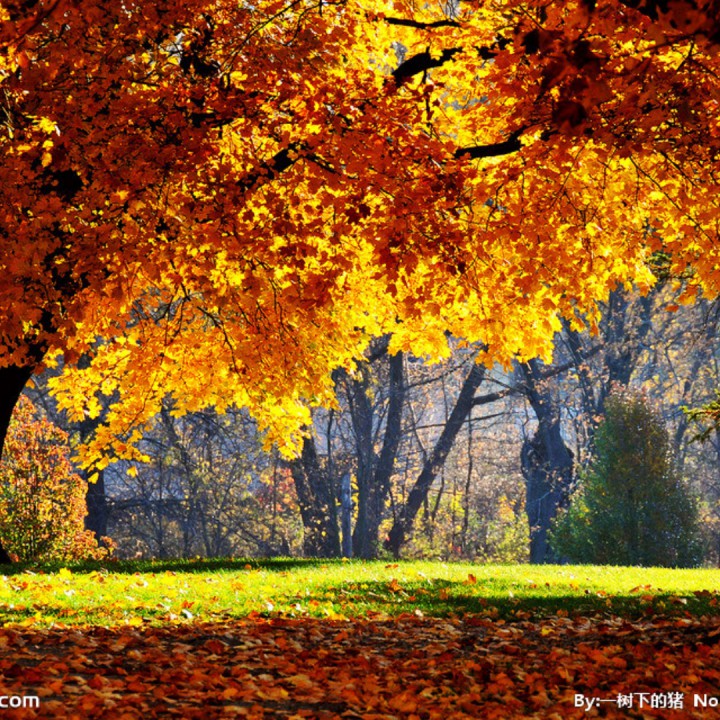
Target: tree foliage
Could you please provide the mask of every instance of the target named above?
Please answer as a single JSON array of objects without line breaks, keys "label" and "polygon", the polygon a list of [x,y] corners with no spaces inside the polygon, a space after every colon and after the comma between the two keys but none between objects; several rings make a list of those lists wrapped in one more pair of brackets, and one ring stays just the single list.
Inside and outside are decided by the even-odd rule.
[{"label": "tree foliage", "polygon": [[674,467],[668,433],[662,421],[641,395],[618,391],[607,399],[605,416],[596,430],[594,458],[581,475],[580,485],[572,497],[569,509],[561,515],[551,539],[555,550],[573,560],[601,564],[676,566],[693,566],[701,562],[702,552],[698,524],[698,510],[688,489]]},{"label": "tree foliage", "polygon": [[93,533],[84,528],[86,484],[76,473],[69,458],[70,450],[66,433],[43,417],[39,417],[31,402],[24,396],[18,406],[7,437],[0,470],[0,538],[5,549],[21,560],[30,561],[38,560],[99,558],[107,555],[107,549],[98,546]]},{"label": "tree foliage", "polygon": [[0,4],[0,183],[1,187],[0,323],[1,429],[30,371],[62,354],[69,367],[56,389],[61,405],[75,418],[98,415],[101,395],[114,399],[83,459],[100,467],[108,456],[135,457],[133,428],[153,416],[169,394],[177,413],[234,404],[247,406],[287,451],[309,418],[308,404],[332,403],[332,369],[352,366],[374,336],[392,333],[391,349],[438,356],[447,353],[446,333],[483,342],[485,362],[548,355],[562,316],[574,327],[598,322],[597,304],[614,285],[651,285],[650,259],[661,251],[671,274],[690,276],[686,300],[699,288],[717,291],[718,62],[718,3],[561,2],[500,0],[430,5],[372,0],[275,2],[91,0]]}]

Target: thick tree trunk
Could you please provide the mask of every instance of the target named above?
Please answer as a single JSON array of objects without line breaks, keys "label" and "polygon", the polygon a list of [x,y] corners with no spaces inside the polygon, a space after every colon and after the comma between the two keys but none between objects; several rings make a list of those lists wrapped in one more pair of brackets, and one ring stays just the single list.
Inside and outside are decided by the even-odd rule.
[{"label": "thick tree trunk", "polygon": [[[0,368],[0,460],[13,411],[24,388],[33,373],[33,368],[29,366],[20,367],[11,366]],[[0,542],[0,564],[8,564],[12,561]]]},{"label": "thick tree trunk", "polygon": [[353,540],[354,555],[368,560],[377,557],[379,546],[379,530],[385,511],[385,505],[390,493],[390,484],[402,433],[402,414],[405,396],[404,362],[402,352],[389,357],[388,404],[383,436],[383,444],[379,455],[375,454],[374,411],[368,396],[369,379],[353,380],[349,385],[349,397],[356,444],[358,499],[358,511]]},{"label": "thick tree trunk", "polygon": [[552,562],[557,560],[548,544],[548,531],[558,510],[566,500],[573,477],[573,456],[560,435],[559,427],[555,426],[542,431],[538,430],[531,439],[524,441],[521,457],[521,466],[526,485],[526,510],[530,531],[530,563],[537,564]]},{"label": "thick tree trunk", "polygon": [[432,451],[425,462],[420,474],[413,486],[405,504],[400,510],[390,531],[386,545],[396,558],[399,557],[400,550],[412,528],[416,516],[426,499],[430,488],[438,473],[442,468],[458,434],[473,406],[474,395],[485,377],[485,367],[474,363],[472,368],[464,382],[452,411]]},{"label": "thick tree trunk", "polygon": [[310,437],[304,440],[301,457],[293,461],[290,466],[297,493],[304,530],[304,556],[309,557],[340,557],[341,548],[336,498],[330,481],[320,464],[314,440]]},{"label": "thick tree trunk", "polygon": [[33,373],[33,368],[29,366],[23,367],[10,366],[0,368],[0,457],[12,414],[22,392]]},{"label": "thick tree trunk", "polygon": [[538,426],[532,438],[525,441],[521,454],[521,466],[526,485],[526,510],[530,531],[530,562],[538,564],[551,562],[555,560],[548,543],[548,531],[558,510],[566,500],[572,487],[574,472],[574,455],[562,439],[559,407],[549,392],[545,389],[537,361],[533,360],[521,367],[525,379],[526,394],[538,420]]}]

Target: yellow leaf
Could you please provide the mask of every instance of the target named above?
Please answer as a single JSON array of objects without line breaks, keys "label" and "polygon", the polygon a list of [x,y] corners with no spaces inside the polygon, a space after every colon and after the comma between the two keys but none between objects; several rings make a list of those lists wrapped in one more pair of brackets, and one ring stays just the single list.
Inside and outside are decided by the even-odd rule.
[{"label": "yellow leaf", "polygon": [[39,129],[48,134],[52,133],[56,131],[56,125],[54,121],[45,117],[39,119],[38,124]]}]

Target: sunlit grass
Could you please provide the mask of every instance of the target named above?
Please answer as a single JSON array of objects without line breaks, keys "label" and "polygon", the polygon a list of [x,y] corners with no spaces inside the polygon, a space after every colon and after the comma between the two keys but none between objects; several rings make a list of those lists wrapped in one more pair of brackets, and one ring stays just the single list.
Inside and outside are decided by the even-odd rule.
[{"label": "sunlit grass", "polygon": [[618,614],[630,617],[646,615],[717,615],[720,589],[720,569],[685,570],[576,566],[483,565],[421,561],[393,563],[382,562],[275,560],[265,561],[219,560],[199,561],[116,563],[59,567],[15,568],[13,573],[0,577],[0,622],[46,625],[55,623],[111,625],[225,620],[235,618],[275,615],[339,618],[360,616],[383,617],[408,613],[420,616],[442,616],[474,613],[505,620],[569,614]]}]

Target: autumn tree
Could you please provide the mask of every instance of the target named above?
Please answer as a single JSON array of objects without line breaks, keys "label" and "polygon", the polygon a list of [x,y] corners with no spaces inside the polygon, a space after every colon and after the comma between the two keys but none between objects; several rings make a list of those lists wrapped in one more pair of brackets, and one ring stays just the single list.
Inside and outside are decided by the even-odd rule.
[{"label": "autumn tree", "polygon": [[[521,452],[522,468],[526,484],[526,508],[531,535],[530,557],[532,562],[547,562],[555,560],[547,536],[556,513],[566,504],[575,481],[575,468],[591,453],[595,428],[604,411],[605,401],[612,388],[629,384],[646,350],[644,342],[652,328],[652,312],[660,285],[656,285],[648,295],[640,296],[623,288],[616,288],[609,295],[607,302],[601,303],[602,316],[595,334],[581,333],[566,322],[556,337],[556,353],[552,364],[544,367],[535,359],[519,366],[519,390],[526,399],[537,421],[533,434],[525,439]],[[568,443],[569,406],[577,405],[573,428],[578,436],[577,459]],[[573,390],[561,379],[571,371],[577,381]]]},{"label": "autumn tree", "polygon": [[0,467],[0,538],[6,551],[25,561],[82,559],[104,557],[108,551],[98,545],[92,532],[85,530],[85,484],[76,472],[70,460],[70,450],[67,434],[40,414],[26,397],[16,407],[7,437],[5,450]]},{"label": "autumn tree", "polygon": [[[291,463],[305,527],[305,555],[338,556],[343,542],[344,553],[366,558],[376,557],[384,542],[396,554],[414,534],[416,540],[412,552],[417,552],[423,532],[432,535],[435,526],[442,524],[437,514],[446,500],[454,506],[450,514],[461,529],[447,533],[456,540],[447,547],[462,545],[460,553],[470,549],[471,490],[476,478],[472,467],[475,453],[473,434],[475,425],[483,423],[483,416],[471,417],[477,399],[484,404],[492,401],[491,394],[477,398],[475,392],[487,374],[475,361],[478,348],[461,348],[456,341],[453,355],[445,362],[432,364],[404,353],[388,354],[389,336],[374,340],[364,358],[350,371],[335,372],[337,408],[313,414],[312,436],[304,440],[302,455]],[[461,444],[468,459],[447,461]],[[352,509],[342,508],[343,485],[352,499]],[[403,534],[394,548],[389,545],[402,522]],[[347,526],[340,534],[341,514],[348,511]],[[462,495],[462,514],[456,509]],[[464,474],[461,491],[458,474]],[[487,513],[488,522],[494,513]]]},{"label": "autumn tree", "polygon": [[[288,453],[297,449],[312,406],[333,403],[332,370],[352,367],[374,337],[392,333],[390,350],[437,356],[447,353],[446,333],[484,343],[480,363],[549,357],[552,337],[564,320],[574,329],[598,323],[598,304],[614,286],[653,284],[648,260],[662,251],[675,275],[689,276],[685,299],[718,290],[717,202],[718,128],[716,107],[720,33],[718,3],[592,2],[475,2],[417,7],[411,3],[302,1],[283,6],[271,0],[246,5],[224,0],[87,0],[0,4],[1,155],[0,356],[0,442],[19,394],[33,372],[62,355],[68,367],[54,387],[60,404],[75,420],[99,415],[102,395],[114,400],[81,457],[96,472],[113,458],[138,459],[139,428],[170,398],[177,413],[234,405],[250,407],[263,430]],[[394,537],[404,534],[409,519],[401,520]]]},{"label": "autumn tree", "polygon": [[[341,552],[340,511],[338,505],[345,483],[348,496],[344,511],[347,515],[342,540],[345,554],[365,558],[376,558],[379,547],[379,527],[386,514],[391,482],[403,433],[402,420],[405,402],[405,362],[403,353],[388,354],[390,336],[384,336],[371,342],[366,355],[355,363],[355,367],[349,371],[341,369],[334,373],[338,406],[327,412],[314,414],[313,437],[305,439],[300,457],[290,463],[302,511],[305,530],[305,553],[309,555],[338,556]],[[358,492],[352,492],[353,481]]]},{"label": "autumn tree", "polygon": [[475,351],[458,344],[449,360],[440,364],[422,362],[417,357],[407,364],[407,405],[404,437],[397,464],[397,476],[393,484],[389,517],[384,527],[389,537],[412,498],[420,497],[420,504],[399,548],[403,555],[478,558],[509,561],[527,559],[527,535],[524,514],[524,496],[517,449],[520,440],[520,405],[508,391],[510,374],[498,367],[483,374],[481,387],[485,391],[471,396],[469,391],[476,381]]},{"label": "autumn tree", "polygon": [[486,369],[481,365],[473,363],[460,388],[448,417],[433,445],[423,462],[421,469],[414,481],[405,500],[396,510],[391,528],[388,533],[387,546],[395,557],[399,556],[400,550],[412,529],[416,517],[427,497],[429,490],[443,466],[472,408],[475,395],[485,376]]}]

